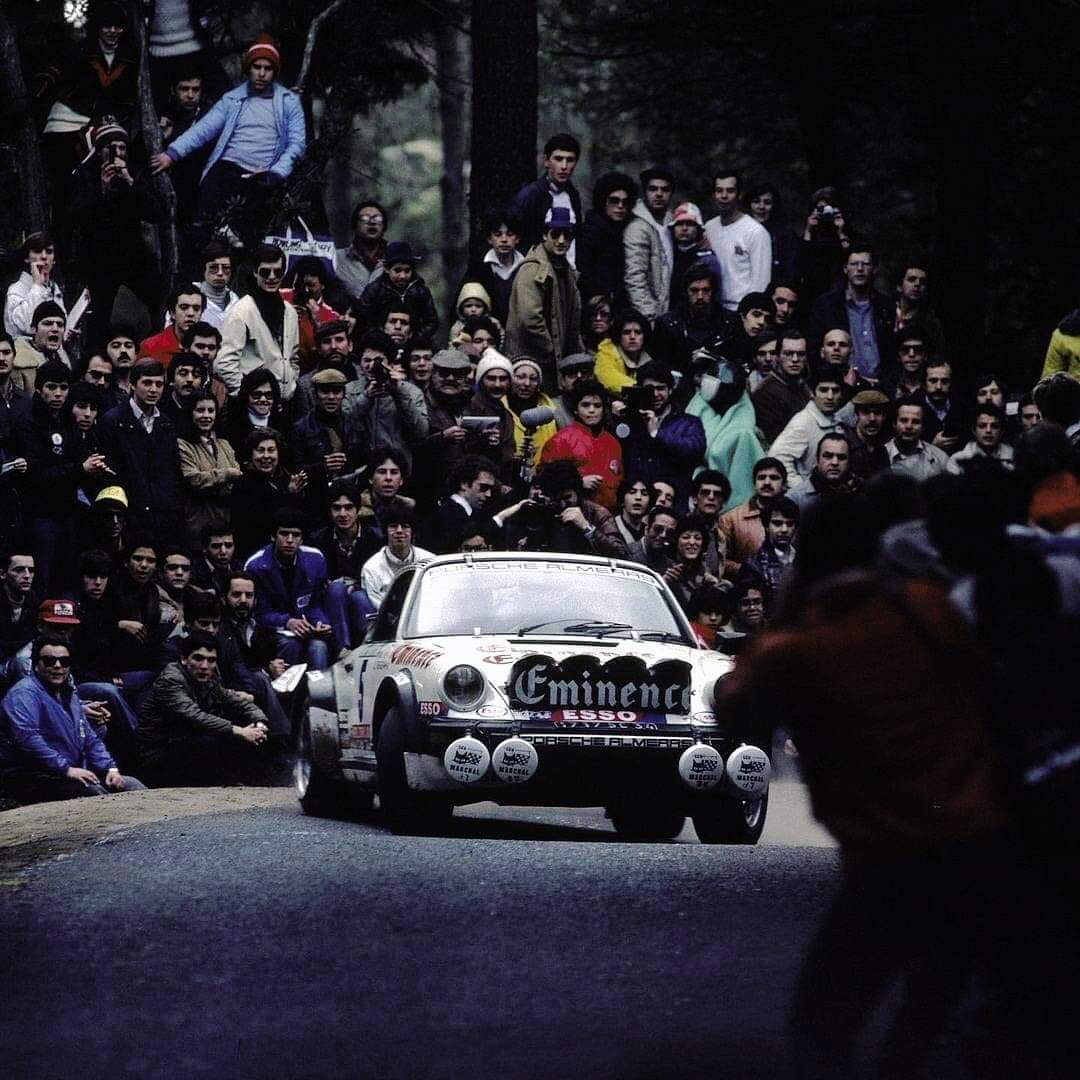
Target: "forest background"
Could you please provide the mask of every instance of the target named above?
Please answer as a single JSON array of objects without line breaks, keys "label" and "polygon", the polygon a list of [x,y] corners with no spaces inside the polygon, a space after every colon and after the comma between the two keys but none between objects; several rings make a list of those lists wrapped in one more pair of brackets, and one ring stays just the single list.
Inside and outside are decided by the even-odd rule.
[{"label": "forest background", "polygon": [[[425,254],[421,269],[446,307],[477,237],[477,216],[538,174],[542,140],[553,131],[572,130],[585,148],[576,179],[588,207],[593,180],[605,171],[665,163],[676,173],[676,199],[692,199],[711,217],[710,176],[717,163],[779,186],[789,224],[801,232],[812,190],[827,183],[839,187],[848,223],[881,254],[879,286],[889,289],[910,257],[931,269],[933,303],[949,328],[948,354],[966,370],[997,370],[1016,385],[1036,378],[1050,330],[1080,299],[1080,213],[1076,188],[1080,105],[1080,0],[851,2],[806,0],[793,12],[763,1],[605,0],[583,3],[535,0],[189,0],[201,39],[234,81],[243,47],[258,32],[269,31],[282,43],[285,84],[301,86],[314,140],[290,187],[288,208],[346,243],[351,206],[362,193],[387,205],[391,237],[408,239]],[[12,254],[26,232],[48,222],[30,146],[42,128],[33,99],[34,74],[59,50],[76,42],[85,24],[87,0],[20,0],[0,8],[0,186],[0,250]],[[132,15],[145,15],[148,4],[132,0]]]}]

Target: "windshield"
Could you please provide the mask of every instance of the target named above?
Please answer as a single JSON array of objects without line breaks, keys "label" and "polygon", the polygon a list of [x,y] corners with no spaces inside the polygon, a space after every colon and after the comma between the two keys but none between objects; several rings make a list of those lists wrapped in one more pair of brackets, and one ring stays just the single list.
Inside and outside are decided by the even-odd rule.
[{"label": "windshield", "polygon": [[469,635],[479,626],[481,633],[517,636],[523,632],[549,635],[563,633],[590,636],[631,636],[633,631],[650,631],[670,635],[690,645],[679,622],[652,576],[626,567],[570,563],[480,560],[470,564],[455,564],[427,569],[403,632],[404,637]]}]

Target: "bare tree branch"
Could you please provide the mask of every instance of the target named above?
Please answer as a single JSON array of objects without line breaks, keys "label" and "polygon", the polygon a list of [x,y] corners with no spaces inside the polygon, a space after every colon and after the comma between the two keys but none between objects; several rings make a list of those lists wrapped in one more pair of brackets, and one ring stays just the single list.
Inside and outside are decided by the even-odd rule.
[{"label": "bare tree branch", "polygon": [[332,0],[332,3],[313,19],[309,27],[301,68],[294,87],[297,93],[303,93],[310,70],[319,31],[323,22],[342,7],[346,0]]}]

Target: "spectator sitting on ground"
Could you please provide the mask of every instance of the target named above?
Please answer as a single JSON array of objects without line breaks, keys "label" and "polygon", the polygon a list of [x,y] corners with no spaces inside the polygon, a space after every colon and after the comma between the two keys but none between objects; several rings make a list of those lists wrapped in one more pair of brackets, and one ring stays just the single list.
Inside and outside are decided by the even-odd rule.
[{"label": "spectator sitting on ground", "polygon": [[144,785],[134,777],[122,775],[116,762],[103,743],[93,724],[88,722],[79,694],[70,683],[71,651],[67,642],[59,636],[45,635],[36,639],[32,653],[33,673],[21,679],[4,697],[0,706],[2,733],[0,740],[0,776],[5,792],[23,804],[144,789]]},{"label": "spectator sitting on ground", "polygon": [[140,712],[140,740],[144,773],[153,786],[209,786],[265,779],[271,767],[271,757],[281,751],[269,730],[265,714],[245,695],[224,687],[217,669],[219,645],[215,637],[195,632],[180,641],[180,660],[169,663],[155,680]]}]

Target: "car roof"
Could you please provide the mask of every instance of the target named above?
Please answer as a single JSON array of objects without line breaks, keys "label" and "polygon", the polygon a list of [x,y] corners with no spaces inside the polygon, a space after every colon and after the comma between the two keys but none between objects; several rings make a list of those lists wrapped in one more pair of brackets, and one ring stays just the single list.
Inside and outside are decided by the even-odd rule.
[{"label": "car roof", "polygon": [[644,564],[626,559],[580,554],[549,552],[531,552],[489,551],[491,552],[457,553],[437,556],[425,562],[419,569],[424,570],[435,567],[457,564],[468,565],[487,562],[556,563],[565,563],[571,565],[579,565],[583,564],[625,568],[638,571],[648,576],[658,577],[652,569]]}]

